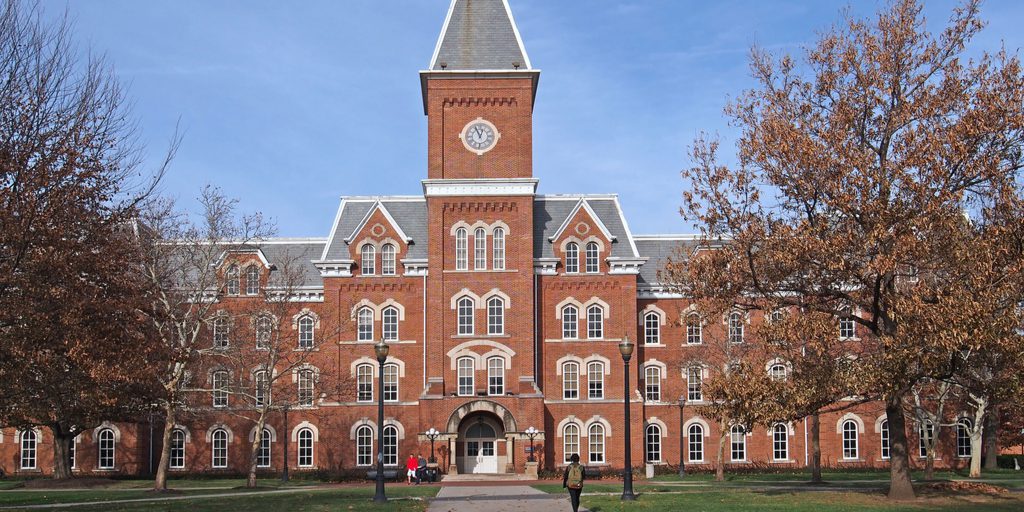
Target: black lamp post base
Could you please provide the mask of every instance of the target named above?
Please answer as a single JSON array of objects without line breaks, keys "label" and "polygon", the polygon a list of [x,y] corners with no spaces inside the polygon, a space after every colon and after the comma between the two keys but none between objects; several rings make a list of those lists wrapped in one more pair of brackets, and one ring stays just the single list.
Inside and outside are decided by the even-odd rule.
[{"label": "black lamp post base", "polygon": [[621,497],[621,501],[634,501],[638,498],[637,497],[636,495],[630,492],[631,493],[624,492]]}]

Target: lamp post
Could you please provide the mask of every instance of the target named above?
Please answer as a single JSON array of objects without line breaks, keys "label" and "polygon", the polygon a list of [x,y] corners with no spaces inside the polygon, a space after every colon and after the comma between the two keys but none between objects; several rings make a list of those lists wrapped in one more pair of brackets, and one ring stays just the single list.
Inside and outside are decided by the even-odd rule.
[{"label": "lamp post", "polygon": [[684,422],[684,409],[686,398],[685,394],[679,397],[679,452],[679,477],[685,477],[685,451],[687,446],[686,443],[685,433],[683,428]]},{"label": "lamp post", "polygon": [[529,437],[530,441],[530,455],[528,459],[529,462],[535,462],[534,439],[541,433],[531,425],[524,433]]},{"label": "lamp post", "polygon": [[431,427],[425,434],[431,442],[431,455],[429,461],[431,463],[436,463],[435,452],[434,448],[435,444],[435,440],[440,436],[440,432],[435,429],[436,428]]},{"label": "lamp post", "polygon": [[378,444],[376,482],[376,490],[373,501],[377,503],[384,503],[388,500],[385,494],[384,473],[383,448],[384,412],[384,367],[389,351],[389,347],[383,338],[374,347],[376,358],[379,364],[378,413]]},{"label": "lamp post", "polygon": [[617,344],[624,363],[624,417],[625,421],[624,436],[625,461],[624,474],[624,486],[621,500],[626,501],[632,501],[636,499],[633,489],[631,454],[630,409],[629,362],[635,346],[629,340],[626,335],[621,343]]}]

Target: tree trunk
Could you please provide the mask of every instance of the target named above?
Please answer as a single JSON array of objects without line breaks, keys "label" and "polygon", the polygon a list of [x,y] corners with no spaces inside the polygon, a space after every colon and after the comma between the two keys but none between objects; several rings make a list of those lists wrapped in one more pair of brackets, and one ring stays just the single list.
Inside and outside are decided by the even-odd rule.
[{"label": "tree trunk", "polygon": [[969,478],[981,478],[982,439],[984,430],[984,425],[988,401],[984,398],[975,398],[976,404],[972,427],[970,433],[971,456]]},{"label": "tree trunk", "polygon": [[888,497],[893,500],[907,500],[915,498],[915,493],[912,485],[908,453],[908,445],[906,432],[905,417],[902,404],[902,395],[889,397],[886,401],[886,414],[889,428],[890,440],[890,488]]},{"label": "tree trunk", "polygon": [[720,437],[717,450],[716,461],[715,481],[724,481],[724,456],[725,446],[727,439],[728,428],[725,416],[720,419]]},{"label": "tree trunk", "polygon": [[67,479],[73,476],[71,471],[70,464],[69,450],[70,444],[74,440],[74,436],[67,433],[58,427],[51,427],[53,442],[54,466],[53,475],[53,479]]},{"label": "tree trunk", "polygon": [[811,458],[810,462],[811,470],[811,483],[818,484],[823,483],[821,467],[820,423],[820,415],[816,412],[810,416],[811,442]]},{"label": "tree trunk", "polygon": [[265,424],[267,411],[264,406],[256,423],[254,434],[254,438],[250,446],[250,455],[248,473],[246,485],[247,488],[257,488],[257,473],[258,457],[262,442],[262,435]]},{"label": "tree trunk", "polygon": [[997,459],[999,453],[998,444],[998,407],[993,405],[990,409],[985,421],[984,442],[985,449],[984,454],[983,469],[988,470],[994,470],[998,468]]},{"label": "tree trunk", "polygon": [[935,445],[938,432],[935,432],[930,440],[926,442],[926,456],[923,479],[929,481],[934,480]]},{"label": "tree trunk", "polygon": [[175,408],[173,404],[173,400],[168,400],[165,406],[165,421],[162,438],[160,458],[157,468],[154,484],[154,490],[159,491],[167,491],[167,478],[171,448],[171,437],[175,426],[176,414]]}]

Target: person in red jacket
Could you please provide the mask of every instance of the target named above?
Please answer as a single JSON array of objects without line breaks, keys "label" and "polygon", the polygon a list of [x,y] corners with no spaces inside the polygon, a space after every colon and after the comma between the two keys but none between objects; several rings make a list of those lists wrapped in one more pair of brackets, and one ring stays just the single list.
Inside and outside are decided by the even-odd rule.
[{"label": "person in red jacket", "polygon": [[407,473],[407,485],[412,485],[412,479],[416,476],[416,472],[418,464],[417,458],[411,453],[408,458],[406,463]]}]

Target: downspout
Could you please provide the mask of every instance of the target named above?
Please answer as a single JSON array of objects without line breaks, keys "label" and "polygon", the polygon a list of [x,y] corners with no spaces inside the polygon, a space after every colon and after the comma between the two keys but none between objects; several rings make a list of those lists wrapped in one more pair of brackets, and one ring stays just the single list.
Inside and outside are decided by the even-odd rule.
[{"label": "downspout", "polygon": [[422,384],[424,392],[427,388],[427,356],[426,341],[427,309],[427,275],[425,271],[422,276],[423,297],[422,304],[422,321],[421,342],[423,377],[423,382]]},{"label": "downspout", "polygon": [[805,467],[809,466],[808,438],[807,422],[806,417],[802,421],[803,425],[804,435],[804,440],[805,462]]},{"label": "downspout", "polygon": [[539,391],[540,387],[538,383],[541,369],[540,356],[541,335],[539,331],[539,319],[540,309],[538,279],[539,277],[534,268],[534,329],[535,342],[534,351],[534,384]]}]

